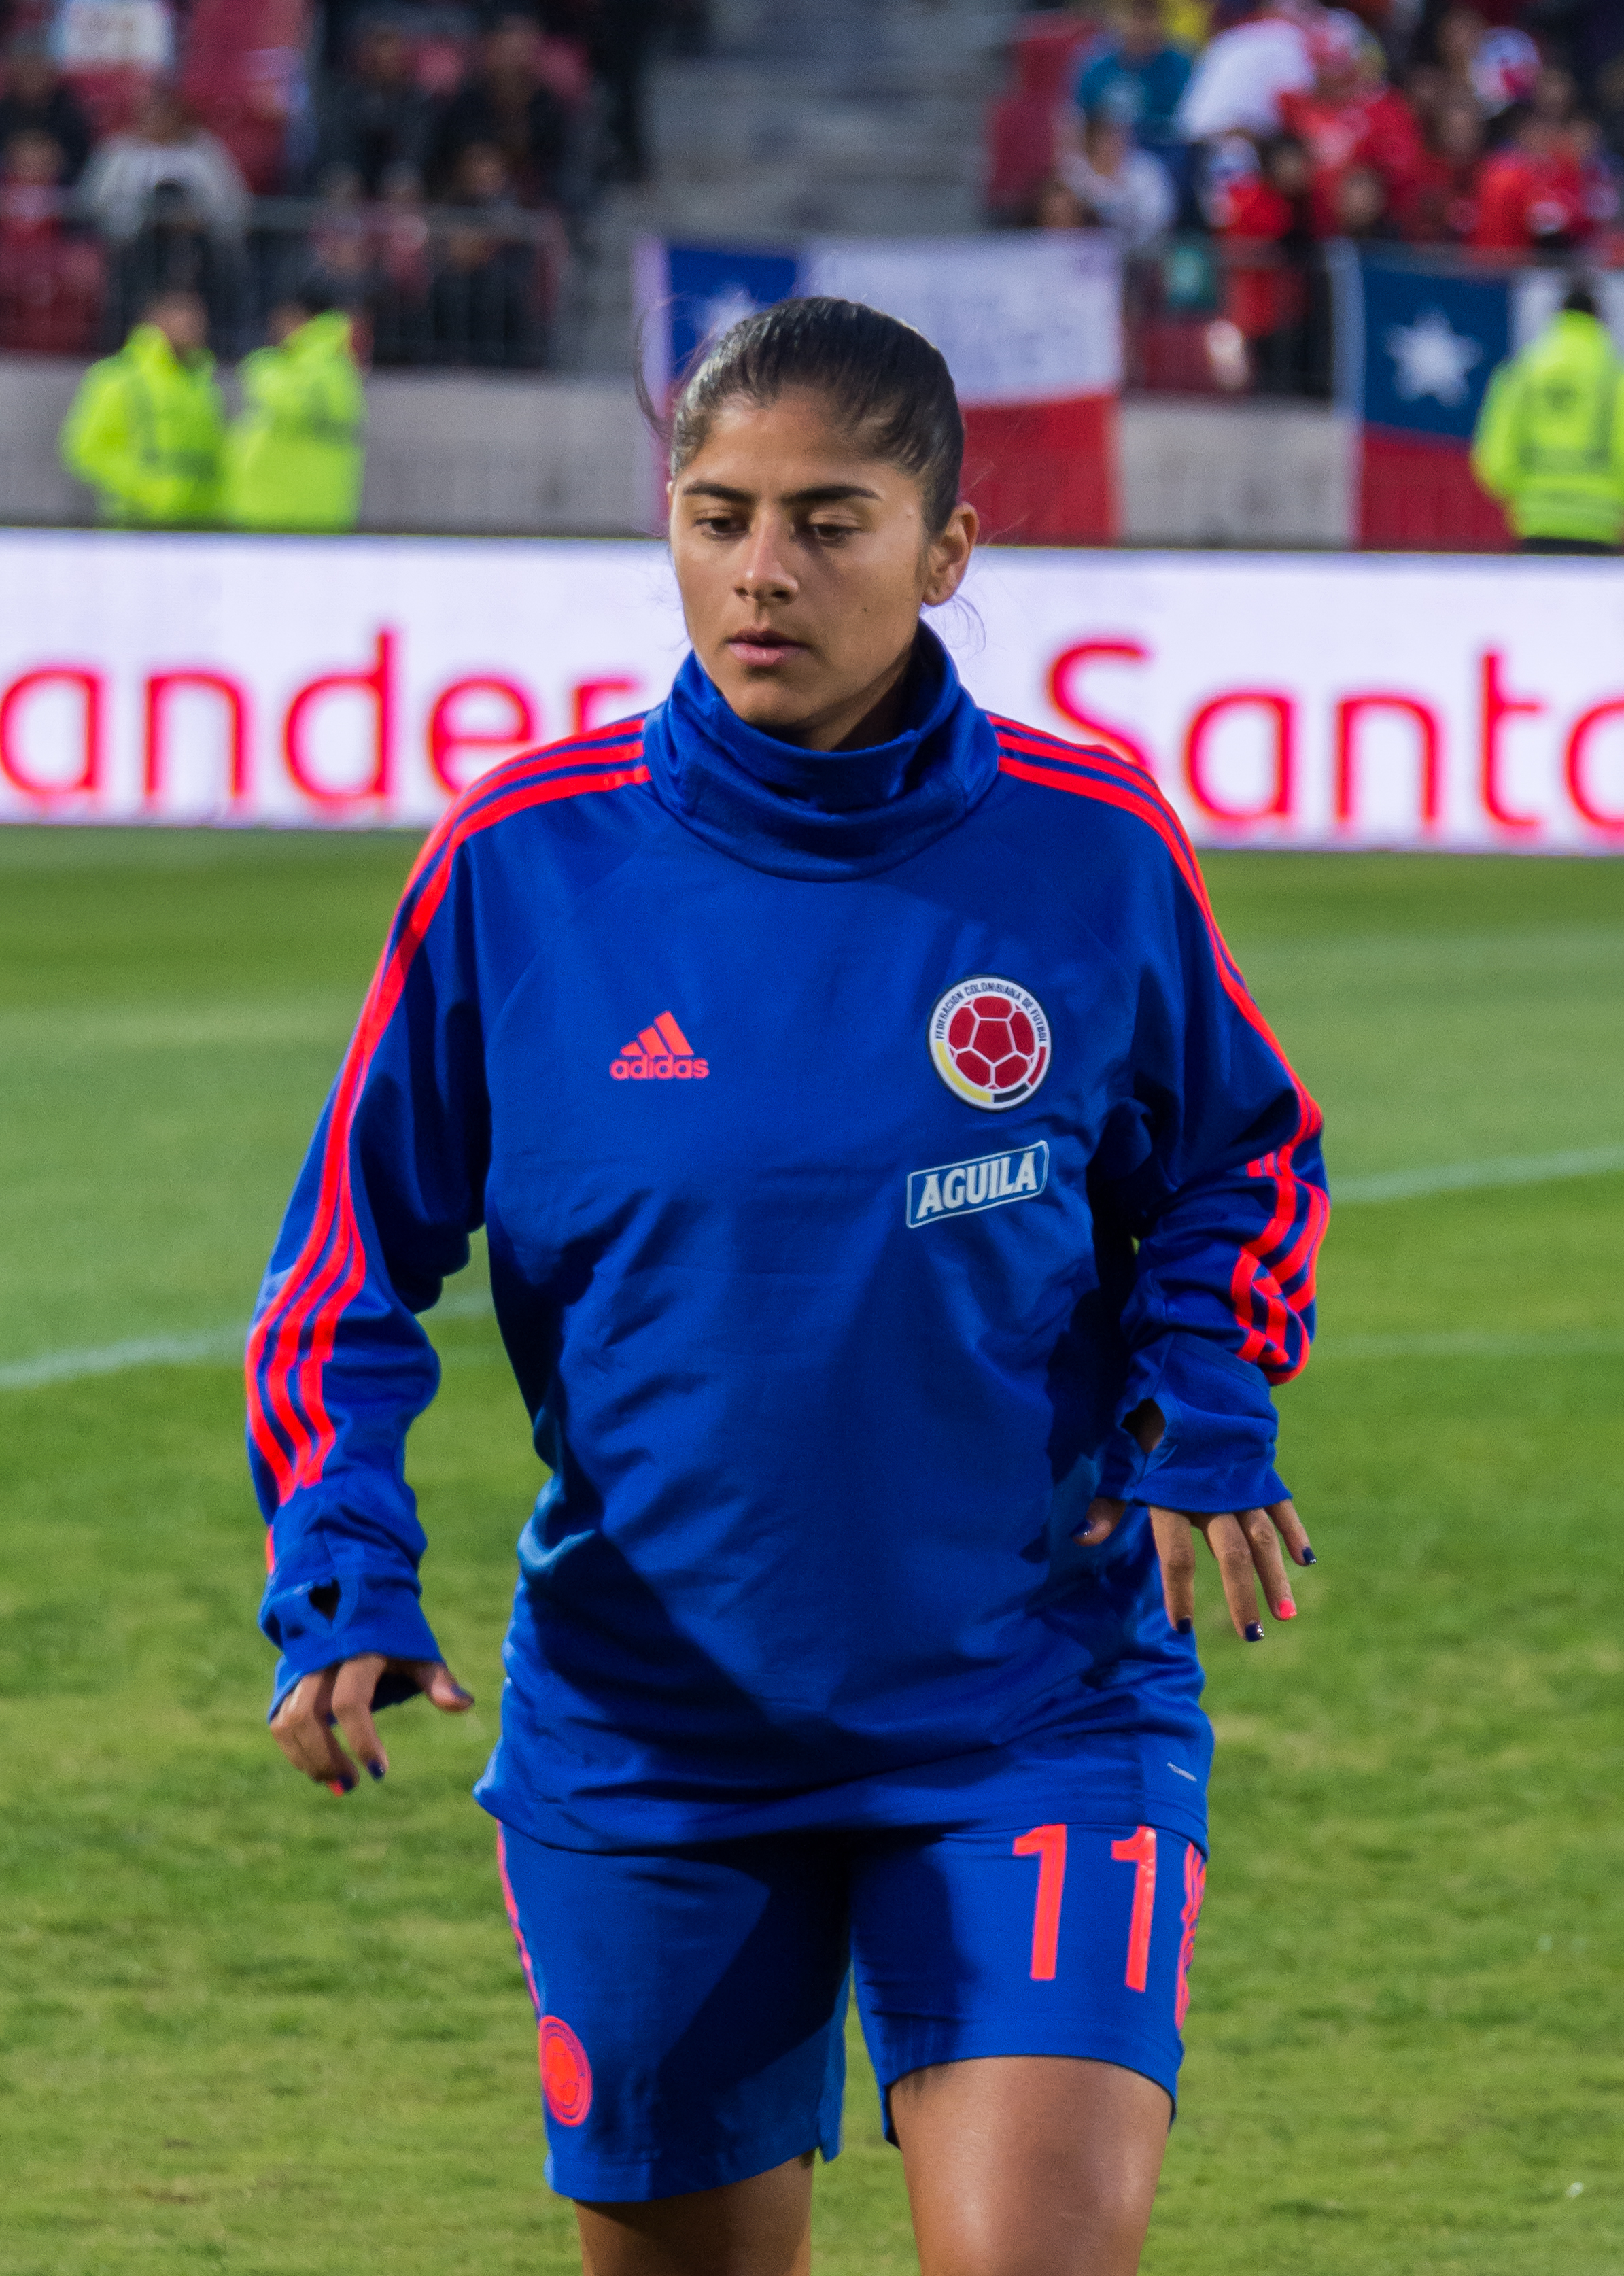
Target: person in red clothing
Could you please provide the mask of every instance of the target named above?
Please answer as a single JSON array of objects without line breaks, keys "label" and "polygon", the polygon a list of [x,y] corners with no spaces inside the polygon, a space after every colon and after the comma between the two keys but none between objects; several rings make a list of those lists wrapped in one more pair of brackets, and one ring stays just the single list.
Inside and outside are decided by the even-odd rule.
[{"label": "person in red clothing", "polygon": [[1484,130],[1481,113],[1474,100],[1453,92],[1445,95],[1435,113],[1415,177],[1396,207],[1402,237],[1414,243],[1468,245],[1474,241],[1478,221],[1479,186],[1484,160]]},{"label": "person in red clothing", "polygon": [[1404,96],[1367,69],[1367,50],[1372,47],[1357,19],[1344,11],[1331,11],[1309,35],[1317,77],[1312,88],[1281,97],[1283,127],[1305,144],[1310,155],[1316,233],[1324,238],[1339,233],[1339,186],[1342,176],[1352,167],[1367,167],[1380,177],[1389,204],[1401,201],[1420,168],[1423,149],[1415,118]]},{"label": "person in red clothing", "polygon": [[1298,137],[1282,133],[1262,145],[1260,171],[1225,186],[1217,218],[1225,249],[1226,295],[1225,322],[1240,337],[1254,386],[1259,393],[1295,395],[1309,392],[1312,363],[1310,326],[1315,249],[1309,153]]},{"label": "person in red clothing", "polygon": [[1376,243],[1393,240],[1400,234],[1390,209],[1385,182],[1373,167],[1358,163],[1346,169],[1336,184],[1336,236],[1355,243]]},{"label": "person in red clothing", "polygon": [[1592,260],[1604,268],[1621,265],[1616,247],[1623,200],[1620,196],[1619,165],[1609,151],[1600,122],[1589,116],[1576,115],[1566,129],[1567,142],[1580,172],[1587,233],[1585,244]]},{"label": "person in red clothing", "polygon": [[1477,250],[1507,255],[1568,249],[1582,242],[1590,231],[1584,173],[1567,130],[1530,110],[1522,111],[1505,146],[1488,159],[1482,170],[1478,217],[1473,242]]},{"label": "person in red clothing", "polygon": [[65,231],[64,151],[49,133],[26,127],[7,139],[0,162],[0,349],[33,353],[83,354],[94,348],[100,315],[104,278],[100,247]]}]

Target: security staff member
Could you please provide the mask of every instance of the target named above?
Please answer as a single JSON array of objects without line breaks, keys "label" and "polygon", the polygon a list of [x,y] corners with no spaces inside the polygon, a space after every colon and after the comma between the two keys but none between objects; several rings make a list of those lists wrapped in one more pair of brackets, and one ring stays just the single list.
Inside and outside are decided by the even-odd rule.
[{"label": "security staff member", "polygon": [[363,472],[364,389],[353,350],[350,315],[308,293],[274,309],[269,326],[273,344],[246,357],[239,374],[245,408],[230,430],[225,452],[224,519],[235,527],[257,530],[341,531],[355,527]]},{"label": "security staff member", "polygon": [[1624,526],[1624,368],[1588,287],[1578,284],[1567,292],[1561,310],[1538,338],[1493,375],[1480,415],[1472,451],[1472,467],[1482,486],[1504,503],[1522,551],[1566,553],[1613,553]]},{"label": "security staff member", "polygon": [[93,365],[80,387],[61,434],[60,449],[68,470],[98,492],[103,520],[128,527],[170,527],[207,525],[217,520],[224,413],[207,345],[208,319],[203,302],[194,292],[170,289],[153,299],[120,352]]}]

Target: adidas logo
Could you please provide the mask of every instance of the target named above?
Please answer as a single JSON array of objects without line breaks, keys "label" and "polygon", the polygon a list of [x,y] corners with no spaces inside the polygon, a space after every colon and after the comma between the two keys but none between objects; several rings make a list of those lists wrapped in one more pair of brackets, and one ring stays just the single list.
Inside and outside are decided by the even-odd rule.
[{"label": "adidas logo", "polygon": [[694,1049],[669,1010],[625,1046],[609,1070],[615,1080],[677,1080],[705,1079],[710,1072],[707,1059],[694,1056]]}]

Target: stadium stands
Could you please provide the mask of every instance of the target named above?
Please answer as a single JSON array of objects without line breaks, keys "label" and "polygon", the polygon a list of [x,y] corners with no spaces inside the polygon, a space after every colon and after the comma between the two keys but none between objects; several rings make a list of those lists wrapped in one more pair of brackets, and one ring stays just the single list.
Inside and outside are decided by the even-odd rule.
[{"label": "stadium stands", "polygon": [[378,361],[533,368],[547,360],[549,326],[570,253],[566,225],[590,209],[599,178],[619,168],[628,122],[640,119],[641,76],[593,37],[593,10],[426,8],[318,9],[309,0],[39,0],[0,11],[0,353],[87,354],[117,344],[142,292],[178,281],[205,293],[216,345],[231,358],[262,338],[266,314],[292,283],[315,283],[353,308]]},{"label": "stadium stands", "polygon": [[[216,347],[229,362],[261,341],[268,311],[295,284],[353,309],[364,352],[382,369],[626,371],[630,249],[639,230],[697,240],[1030,227],[1116,236],[1125,252],[1125,388],[1130,398],[1293,399],[1354,419],[1349,279],[1411,247],[1441,277],[1501,279],[1544,265],[1623,266],[1624,41],[1605,1],[1357,1],[1357,11],[1289,0],[1095,0],[1024,15],[1003,0],[13,0],[0,22],[0,354],[88,357],[117,344],[143,291],[178,280],[206,294]],[[1499,543],[1499,519],[1425,433],[1364,467],[1362,523],[1370,542]],[[657,51],[652,118],[642,118],[644,67]]]}]

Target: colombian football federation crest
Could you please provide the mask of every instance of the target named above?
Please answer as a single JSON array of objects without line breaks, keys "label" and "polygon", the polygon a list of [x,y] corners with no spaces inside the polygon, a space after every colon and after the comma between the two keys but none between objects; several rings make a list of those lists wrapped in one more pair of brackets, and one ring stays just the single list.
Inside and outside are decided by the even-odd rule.
[{"label": "colombian football federation crest", "polygon": [[943,994],[931,1011],[928,1028],[929,1047],[934,1066],[948,1089],[968,1104],[999,1112],[1021,1105],[1037,1089],[1048,1071],[1051,1055],[1051,1029],[1041,1005],[1028,990],[1004,978],[983,975],[963,980]]}]

